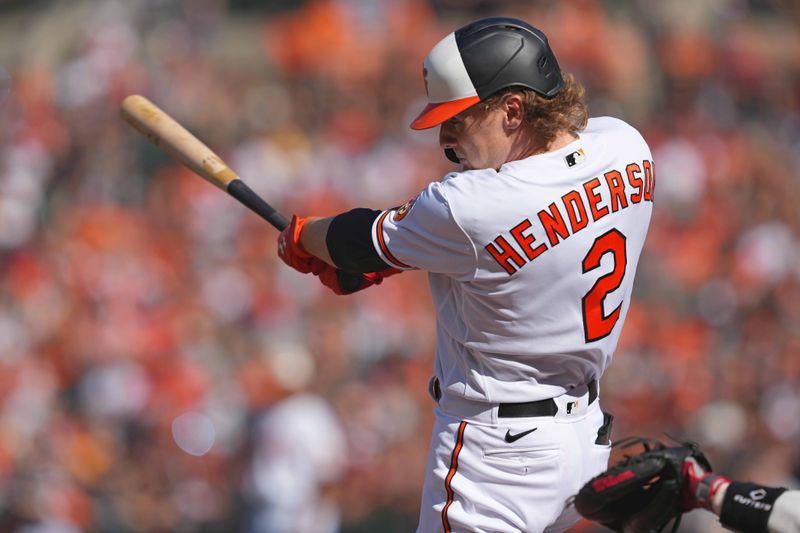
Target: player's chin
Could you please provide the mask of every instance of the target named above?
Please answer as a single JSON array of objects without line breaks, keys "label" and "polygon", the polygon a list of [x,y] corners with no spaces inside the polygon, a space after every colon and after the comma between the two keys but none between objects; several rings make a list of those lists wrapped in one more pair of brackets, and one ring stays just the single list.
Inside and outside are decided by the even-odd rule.
[{"label": "player's chin", "polygon": [[460,171],[471,170],[473,169],[468,160],[454,151],[454,154],[458,160],[458,164],[460,168]]},{"label": "player's chin", "polygon": [[467,171],[488,168],[487,166],[483,166],[484,162],[479,160],[470,159],[464,158],[459,158],[460,163],[462,171]]}]

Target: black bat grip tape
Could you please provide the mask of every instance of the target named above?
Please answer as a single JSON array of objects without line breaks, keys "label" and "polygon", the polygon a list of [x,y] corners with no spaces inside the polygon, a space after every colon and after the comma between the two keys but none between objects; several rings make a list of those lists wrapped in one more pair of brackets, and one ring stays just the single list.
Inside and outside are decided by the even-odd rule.
[{"label": "black bat grip tape", "polygon": [[[240,179],[235,179],[228,184],[227,189],[228,193],[268,222],[279,231],[283,231],[289,224],[289,220],[251,189],[245,182]],[[358,290],[361,286],[363,282],[363,275],[358,273],[345,272],[340,269],[337,274],[339,285],[344,292],[349,294]]]},{"label": "black bat grip tape", "polygon": [[289,224],[289,220],[264,200],[257,194],[244,182],[240,179],[235,179],[228,184],[227,188],[227,192],[247,207],[263,218],[281,232]]}]

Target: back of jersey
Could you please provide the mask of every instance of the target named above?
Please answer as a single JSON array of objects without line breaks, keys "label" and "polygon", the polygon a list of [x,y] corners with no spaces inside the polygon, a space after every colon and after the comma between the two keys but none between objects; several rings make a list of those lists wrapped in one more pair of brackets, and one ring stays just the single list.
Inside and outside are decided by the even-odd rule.
[{"label": "back of jersey", "polygon": [[[395,241],[388,244],[400,263],[428,270],[437,316],[437,374],[449,391],[471,398],[497,401],[548,398],[602,375],[616,346],[629,304],[636,267],[651,217],[655,175],[650,150],[638,131],[622,121],[607,117],[591,119],[578,140],[558,150],[508,163],[498,169],[456,173],[422,191],[406,220],[386,224],[380,234]],[[405,226],[415,235],[412,240],[402,230]]]}]

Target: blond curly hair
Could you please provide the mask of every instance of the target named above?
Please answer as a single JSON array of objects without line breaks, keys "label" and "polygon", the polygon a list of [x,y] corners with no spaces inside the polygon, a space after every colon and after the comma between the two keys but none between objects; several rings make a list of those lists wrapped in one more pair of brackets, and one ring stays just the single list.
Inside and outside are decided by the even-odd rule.
[{"label": "blond curly hair", "polygon": [[525,123],[530,132],[538,138],[544,147],[549,145],[559,132],[565,131],[575,136],[586,127],[588,119],[588,109],[585,99],[585,89],[570,73],[562,72],[565,84],[562,90],[554,97],[548,98],[540,95],[532,90],[518,87],[512,87],[502,90],[480,103],[487,111],[500,105],[507,94],[512,93],[521,95],[525,109]]}]

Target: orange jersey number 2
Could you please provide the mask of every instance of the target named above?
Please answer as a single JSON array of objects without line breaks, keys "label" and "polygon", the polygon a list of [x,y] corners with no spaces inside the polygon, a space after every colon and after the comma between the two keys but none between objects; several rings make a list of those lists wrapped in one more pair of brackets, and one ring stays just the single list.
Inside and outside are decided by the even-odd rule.
[{"label": "orange jersey number 2", "polygon": [[612,271],[599,277],[595,283],[582,299],[582,305],[585,339],[587,343],[599,340],[610,334],[619,318],[622,306],[622,302],[606,316],[604,309],[604,301],[607,295],[618,288],[621,284],[626,271],[627,262],[626,249],[626,237],[616,229],[612,229],[596,239],[582,262],[583,274],[599,268],[603,255],[612,254],[614,265]]}]

